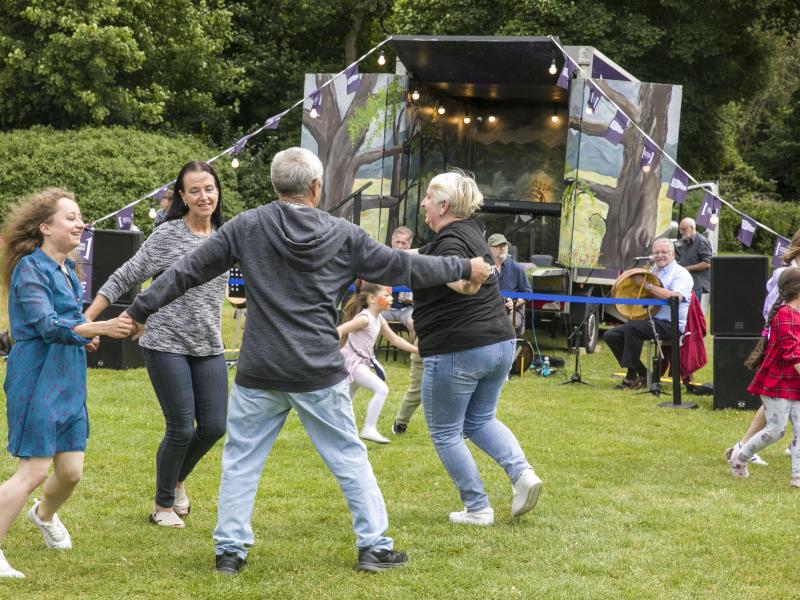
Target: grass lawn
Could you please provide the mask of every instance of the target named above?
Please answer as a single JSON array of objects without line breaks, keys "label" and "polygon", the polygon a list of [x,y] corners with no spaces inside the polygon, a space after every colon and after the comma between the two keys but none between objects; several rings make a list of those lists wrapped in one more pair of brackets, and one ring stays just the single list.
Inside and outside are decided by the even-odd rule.
[{"label": "grass lawn", "polygon": [[[163,420],[144,369],[120,372],[94,370],[89,373],[89,408],[92,430],[83,482],[59,514],[72,533],[75,549],[61,553],[46,550],[38,532],[22,516],[15,522],[3,547],[12,565],[26,573],[27,580],[0,582],[1,598],[153,597],[166,598],[705,598],[797,597],[786,530],[799,493],[789,489],[790,470],[783,443],[761,453],[770,466],[752,467],[750,480],[733,480],[722,457],[723,450],[743,432],[752,413],[711,410],[711,397],[698,398],[700,411],[658,409],[655,397],[612,390],[613,356],[606,349],[581,359],[589,386],[561,386],[562,376],[513,378],[503,390],[498,416],[513,429],[545,484],[538,507],[520,520],[510,518],[510,484],[500,468],[479,451],[475,453],[496,513],[496,525],[484,529],[450,525],[447,512],[460,508],[457,492],[433,451],[421,414],[416,414],[406,434],[386,446],[369,445],[370,457],[384,494],[397,547],[410,553],[408,567],[375,575],[355,573],[354,540],[344,499],[294,416],[290,417],[266,465],[254,515],[256,541],[244,571],[234,579],[215,575],[211,534],[215,523],[221,443],[200,464],[187,483],[193,509],[185,530],[163,530],[147,523],[154,487],[154,453],[163,431]],[[406,383],[407,365],[388,361],[390,394],[380,422],[387,435]],[[0,460],[0,477],[13,473],[16,462],[4,452]],[[358,420],[363,419],[366,396],[362,391],[355,401]],[[0,439],[6,440],[5,419],[1,419]],[[699,379],[710,381],[709,368]]]}]

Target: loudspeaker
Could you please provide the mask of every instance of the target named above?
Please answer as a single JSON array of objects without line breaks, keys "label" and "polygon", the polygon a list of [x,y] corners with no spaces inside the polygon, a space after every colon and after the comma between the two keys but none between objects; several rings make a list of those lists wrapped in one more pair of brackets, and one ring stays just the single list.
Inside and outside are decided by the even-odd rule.
[{"label": "loudspeaker", "polygon": [[759,336],[764,326],[764,319],[762,314],[763,304],[766,297],[766,285],[768,270],[768,260],[766,256],[733,255],[712,257],[711,265],[711,334],[715,336]]},{"label": "loudspeaker", "polygon": [[[116,339],[102,336],[99,348],[96,352],[87,352],[87,367],[92,368],[100,368],[120,370],[135,368],[141,368],[145,366],[142,351],[138,343],[127,338],[123,339]],[[119,316],[130,305],[113,304],[108,307],[97,317],[96,321],[108,320]],[[84,309],[88,308],[89,304],[85,304]]]},{"label": "loudspeaker", "polygon": [[713,343],[713,409],[735,408],[740,409],[756,410],[761,404],[760,398],[749,393],[746,389],[754,377],[755,373],[744,366],[744,362],[753,350],[761,337],[715,337]]},{"label": "loudspeaker", "polygon": [[[97,229],[94,233],[94,246],[92,264],[92,293],[94,297],[102,286],[115,271],[135,254],[142,245],[144,237],[142,231],[114,230],[105,230]],[[119,304],[128,304],[132,303],[137,293],[141,290],[141,286],[137,285],[115,301]]]}]

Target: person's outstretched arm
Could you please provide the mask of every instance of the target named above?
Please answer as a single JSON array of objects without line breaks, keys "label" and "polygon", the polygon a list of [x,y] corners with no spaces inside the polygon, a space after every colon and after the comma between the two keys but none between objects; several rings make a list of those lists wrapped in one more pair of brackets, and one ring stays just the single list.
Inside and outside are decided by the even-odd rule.
[{"label": "person's outstretched arm", "polygon": [[181,296],[189,289],[205,283],[227,271],[239,260],[237,237],[244,234],[244,216],[240,215],[226,224],[198,248],[160,275],[150,287],[140,293],[125,312],[138,324],[144,324],[149,316]]}]

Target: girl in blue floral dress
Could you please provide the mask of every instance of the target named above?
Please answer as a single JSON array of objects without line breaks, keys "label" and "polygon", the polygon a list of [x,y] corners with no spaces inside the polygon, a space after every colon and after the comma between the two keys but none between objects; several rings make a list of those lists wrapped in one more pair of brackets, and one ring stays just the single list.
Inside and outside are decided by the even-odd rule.
[{"label": "girl in blue floral dress", "polygon": [[[71,549],[71,538],[55,512],[69,497],[81,477],[89,427],[86,409],[86,365],[85,348],[95,349],[101,335],[123,338],[132,332],[132,322],[126,317],[87,324],[82,314],[82,293],[74,262],[67,256],[79,245],[84,226],[79,209],[71,192],[50,188],[33,196],[13,209],[6,221],[3,233],[2,281],[8,294],[8,314],[12,336],[16,342],[9,355],[4,386],[8,424],[8,451],[19,460],[16,473],[0,485],[0,546],[12,523],[33,491],[44,482],[41,502],[36,499],[27,516],[40,530],[48,547],[54,549]],[[10,566],[0,549],[0,577],[25,577]],[[51,462],[54,468],[53,474],[47,477]]]}]

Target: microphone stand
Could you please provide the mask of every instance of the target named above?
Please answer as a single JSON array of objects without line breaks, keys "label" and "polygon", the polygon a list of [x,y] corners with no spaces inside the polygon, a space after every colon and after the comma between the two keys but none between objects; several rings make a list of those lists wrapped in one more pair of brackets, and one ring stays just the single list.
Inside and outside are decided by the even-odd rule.
[{"label": "microphone stand", "polygon": [[654,322],[651,312],[648,309],[648,319],[650,323],[653,334],[656,347],[656,353],[653,359],[652,370],[654,374],[649,389],[638,393],[640,394],[649,393],[659,397],[661,393],[661,371],[663,355],[662,348],[662,344],[656,328]]},{"label": "microphone stand", "polygon": [[582,380],[579,360],[580,354],[580,343],[583,337],[579,335],[591,312],[587,309],[584,318],[579,325],[573,327],[573,332],[567,337],[568,345],[568,354],[570,354],[574,347],[575,353],[575,364],[574,371],[569,380],[562,382],[561,385],[572,384],[592,385]]}]

